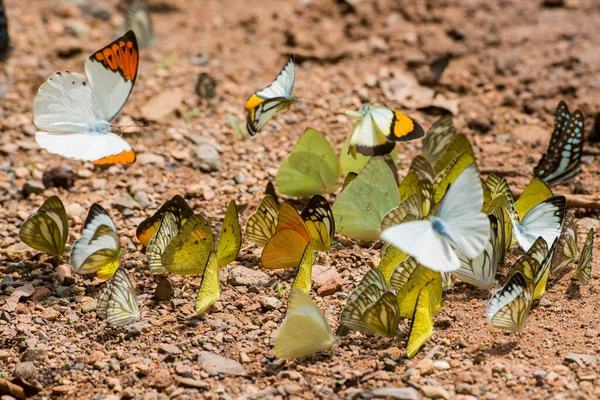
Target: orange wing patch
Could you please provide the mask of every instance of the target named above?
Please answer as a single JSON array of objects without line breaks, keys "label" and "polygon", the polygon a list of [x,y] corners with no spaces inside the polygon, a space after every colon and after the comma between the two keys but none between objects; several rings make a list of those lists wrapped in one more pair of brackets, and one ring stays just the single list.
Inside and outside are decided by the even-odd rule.
[{"label": "orange wing patch", "polygon": [[393,135],[399,138],[405,136],[413,131],[415,127],[413,120],[400,112],[394,111],[393,128]]},{"label": "orange wing patch", "polygon": [[260,104],[265,100],[255,95],[252,95],[247,101],[245,107],[248,112],[250,111]]},{"label": "orange wing patch", "polygon": [[90,59],[100,62],[104,67],[121,74],[125,80],[130,80],[135,81],[137,74],[139,55],[137,40],[133,31],[128,31],[124,36],[116,40],[107,46],[91,55]]},{"label": "orange wing patch", "polygon": [[112,155],[93,161],[93,164],[129,164],[135,162],[136,158],[135,154],[133,150],[128,150],[118,154]]}]

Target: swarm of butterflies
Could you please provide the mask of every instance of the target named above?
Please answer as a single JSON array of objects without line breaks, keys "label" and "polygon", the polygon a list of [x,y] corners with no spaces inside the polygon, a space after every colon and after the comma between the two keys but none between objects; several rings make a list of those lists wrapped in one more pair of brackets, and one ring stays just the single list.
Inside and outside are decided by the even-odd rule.
[{"label": "swarm of butterflies", "polygon": [[[345,113],[356,120],[339,158],[323,134],[308,128],[278,170],[276,182],[281,194],[310,199],[300,213],[290,202],[280,202],[272,184],[256,210],[246,222],[246,238],[262,250],[260,261],[265,269],[296,269],[285,316],[275,338],[275,354],[282,358],[295,358],[330,349],[337,342],[325,317],[311,298],[312,268],[316,259],[335,245],[335,232],[360,241],[382,241],[380,265],[368,272],[349,296],[340,316],[338,336],[355,330],[367,335],[398,336],[402,319],[408,319],[406,354],[412,358],[434,333],[433,317],[443,306],[443,292],[451,289],[456,278],[485,291],[496,285],[500,268],[513,248],[521,255],[509,269],[500,287],[489,300],[487,316],[493,326],[516,332],[524,327],[534,301],[544,295],[548,282],[565,274],[576,261],[575,277],[583,286],[590,282],[594,233],[592,228],[580,250],[574,216],[566,211],[566,197],[552,194],[551,186],[568,181],[579,173],[583,146],[583,114],[578,110],[571,114],[563,101],[556,108],[554,129],[548,149],[534,170],[533,178],[517,200],[503,176],[493,173],[484,180],[480,175],[473,149],[466,135],[454,129],[451,116],[442,116],[426,134],[418,122],[398,111],[368,104],[358,110]],[[96,164],[134,163],[136,154],[114,122],[129,98],[137,76],[139,59],[138,36],[143,47],[154,43],[147,5],[141,0],[135,0],[127,13],[126,26],[132,27],[123,36],[89,56],[84,65],[87,77],[68,71],[55,72],[40,88],[32,106],[38,144],[51,153]],[[196,313],[203,313],[220,298],[220,270],[237,258],[243,242],[237,207],[233,201],[227,206],[217,245],[208,218],[194,211],[181,196],[175,196],[139,225],[135,236],[145,246],[149,269],[158,276],[179,275],[201,275],[196,302]],[[142,317],[134,285],[120,262],[123,253],[117,229],[109,214],[98,204],[91,206],[80,237],[69,249],[73,271],[107,280],[98,297],[97,315],[112,325],[124,326]],[[59,257],[64,254],[68,237],[68,219],[60,198],[52,196],[20,226],[20,239],[34,249]],[[295,63],[292,55],[273,83],[251,95],[246,103],[248,133],[255,136],[275,115],[288,109],[299,99],[293,94]],[[407,174],[400,180],[394,159],[397,143],[424,137],[422,153],[412,160]],[[332,207],[322,195],[340,190]],[[0,36],[0,53],[8,46],[8,35]],[[7,25],[0,2],[0,28]],[[340,189],[338,183],[342,174],[346,176]]]}]

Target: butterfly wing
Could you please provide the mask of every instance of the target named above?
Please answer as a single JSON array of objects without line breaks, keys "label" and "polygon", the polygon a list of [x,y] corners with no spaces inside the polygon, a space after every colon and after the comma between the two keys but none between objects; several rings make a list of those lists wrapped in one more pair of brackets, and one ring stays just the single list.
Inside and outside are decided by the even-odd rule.
[{"label": "butterfly wing", "polygon": [[[255,103],[262,99],[262,100],[280,97],[287,97],[291,96],[295,78],[295,64],[294,57],[292,54],[283,69],[279,73],[274,81],[270,85],[259,91],[249,98],[246,104],[246,108],[248,111],[256,106]],[[260,98],[258,100],[254,97]]]},{"label": "butterfly wing", "polygon": [[446,114],[439,118],[432,126],[425,137],[423,143],[423,148],[421,154],[431,163],[435,163],[453,140],[457,131],[453,126],[452,115],[450,114]]},{"label": "butterfly wing", "polygon": [[220,295],[220,283],[219,278],[220,270],[217,257],[212,251],[208,257],[205,265],[196,302],[196,313],[201,314],[218,300]]},{"label": "butterfly wing", "polygon": [[150,217],[140,223],[136,230],[136,235],[138,239],[143,245],[147,247],[151,238],[155,235],[161,224],[163,216],[168,212],[172,214],[176,221],[178,228],[181,228],[186,221],[194,214],[193,210],[181,196],[176,195],[165,203]]},{"label": "butterfly wing", "polygon": [[312,269],[314,261],[313,247],[311,243],[308,243],[304,251],[299,263],[294,281],[291,287],[298,289],[307,294],[310,292],[312,281],[311,282],[312,274]]},{"label": "butterfly wing", "polygon": [[564,196],[554,196],[538,204],[531,209],[519,223],[512,218],[513,227],[513,231],[520,246],[526,252],[538,237],[542,236],[548,245],[552,244],[560,234],[566,206],[566,200]]},{"label": "butterfly wing", "polygon": [[506,283],[503,287],[496,292],[490,299],[486,312],[488,320],[496,327],[509,330],[515,332],[523,328],[525,325],[528,314],[533,301],[533,296],[534,286],[533,282],[528,282],[521,272],[515,272]]},{"label": "butterfly wing", "polygon": [[141,47],[150,47],[155,41],[153,31],[153,25],[148,6],[145,0],[134,0],[130,2],[125,15],[125,26],[127,30],[133,31]]},{"label": "butterfly wing", "polygon": [[326,199],[319,195],[315,195],[310,200],[306,206],[301,212],[301,216],[304,221],[315,250],[327,252],[331,247],[335,231],[335,226],[334,217],[330,206]]},{"label": "butterfly wing", "polygon": [[556,251],[551,264],[551,272],[554,274],[559,275],[567,268],[569,264],[577,259],[579,255],[579,250],[577,242],[577,229],[574,216],[570,211],[564,217],[562,229],[557,246]]},{"label": "butterfly wing", "polygon": [[267,98],[259,104],[249,110],[247,116],[246,127],[249,134],[253,136],[263,128],[270,120],[272,118],[280,112],[289,108],[291,104],[290,100],[283,97]]},{"label": "butterfly wing", "polygon": [[585,242],[580,255],[576,271],[575,272],[575,277],[579,280],[582,285],[587,285],[591,278],[592,272],[593,250],[593,246],[595,230],[592,227],[589,231]]},{"label": "butterfly wing", "polygon": [[365,309],[362,315],[362,320],[366,326],[373,331],[387,337],[395,337],[400,317],[399,316],[398,303],[396,299],[396,295],[390,291],[386,291],[376,302]]},{"label": "butterfly wing", "polygon": [[429,293],[427,288],[420,289],[413,314],[406,350],[408,358],[413,358],[426,341],[427,342],[433,333],[433,323],[432,316],[433,316]]},{"label": "butterfly wing", "polygon": [[160,226],[156,234],[150,239],[146,252],[149,268],[156,273],[168,273],[167,269],[162,265],[162,256],[166,248],[170,242],[179,232],[179,228],[175,216],[170,212],[166,212],[163,216]]},{"label": "butterfly wing", "polygon": [[214,249],[214,239],[209,222],[202,215],[196,214],[188,219],[179,232],[168,244],[161,258],[161,261],[165,269],[172,273],[179,275],[197,275],[203,272],[209,255]]},{"label": "butterfly wing", "polygon": [[220,268],[223,268],[233,261],[238,256],[242,242],[242,236],[241,227],[239,223],[238,211],[235,201],[231,200],[229,204],[224,218],[218,245],[217,254],[218,263]]},{"label": "butterfly wing", "polygon": [[246,235],[250,241],[263,248],[275,233],[279,218],[279,206],[276,200],[271,195],[266,195],[261,201],[256,212],[250,216],[246,224]]},{"label": "butterfly wing", "polygon": [[60,199],[56,196],[50,196],[43,204],[38,211],[26,219],[21,226],[19,234],[22,241],[34,249],[56,256],[61,256],[64,252],[65,245],[68,238],[68,224],[66,212]]},{"label": "butterfly wing", "polygon": [[115,273],[113,277],[106,285],[100,295],[98,300],[97,313],[100,318],[106,319],[110,325],[124,326],[132,323],[138,320],[141,315],[133,283],[123,268],[119,268]]},{"label": "butterfly wing", "polygon": [[416,139],[424,136],[424,130],[416,121],[400,112],[382,107],[371,106],[370,111],[370,115],[376,128],[383,133],[388,141],[396,142],[397,141],[407,141]]}]

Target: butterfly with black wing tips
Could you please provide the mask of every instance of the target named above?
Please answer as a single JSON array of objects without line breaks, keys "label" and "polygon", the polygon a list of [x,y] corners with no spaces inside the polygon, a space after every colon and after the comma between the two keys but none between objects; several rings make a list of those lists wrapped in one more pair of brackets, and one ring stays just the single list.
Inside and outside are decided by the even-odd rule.
[{"label": "butterfly with black wing tips", "polygon": [[86,78],[79,74],[66,71],[57,72],[41,85],[34,100],[33,111],[34,122],[39,130],[36,134],[36,140],[40,146],[49,152],[73,159],[92,162],[98,164],[131,163],[135,161],[135,153],[127,142],[116,134],[121,130],[112,124],[128,100],[137,76],[139,55],[136,37],[132,30],[125,35],[92,54],[85,62]]},{"label": "butterfly with black wing tips", "polygon": [[280,112],[284,111],[290,108],[298,99],[292,94],[295,76],[295,66],[294,57],[292,54],[282,70],[271,84],[250,96],[245,105],[246,110],[248,114],[246,126],[249,134],[253,136],[263,128],[269,120]]},{"label": "butterfly with black wing tips", "polygon": [[548,246],[551,246],[555,239],[559,237],[565,213],[566,203],[566,198],[563,196],[553,196],[539,203],[532,208],[520,219],[513,205],[512,204],[509,212],[514,234],[520,246],[524,251],[528,251],[538,237],[542,237],[546,242]]},{"label": "butterfly with black wing tips", "polygon": [[520,330],[526,325],[526,321],[533,301],[533,296],[535,288],[535,283],[526,279],[522,273],[518,271],[510,277],[506,284],[493,295],[489,301],[486,311],[488,320],[496,327],[506,329],[515,332]]},{"label": "butterfly with black wing tips", "polygon": [[551,186],[562,183],[576,176],[581,170],[580,166],[584,140],[583,136],[584,122],[584,117],[582,112],[578,110],[571,114],[566,104],[562,100],[556,108],[555,117],[555,125],[547,151],[542,157],[537,165],[534,169],[534,176],[538,177]]}]

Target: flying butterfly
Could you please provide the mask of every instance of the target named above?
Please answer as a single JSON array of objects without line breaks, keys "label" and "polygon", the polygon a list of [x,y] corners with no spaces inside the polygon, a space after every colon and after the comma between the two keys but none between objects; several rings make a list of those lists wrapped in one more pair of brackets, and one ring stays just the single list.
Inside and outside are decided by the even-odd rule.
[{"label": "flying butterfly", "polygon": [[493,326],[515,332],[520,330],[526,325],[526,321],[533,301],[534,283],[527,280],[521,272],[515,272],[508,280],[502,288],[496,291],[489,301],[486,311],[487,318],[491,322]]},{"label": "flying butterfly", "polygon": [[0,0],[0,61],[7,59],[10,53],[11,49],[11,45],[8,32],[8,24],[5,7],[2,0]]},{"label": "flying butterfly", "polygon": [[104,286],[98,297],[96,313],[102,319],[106,319],[110,325],[124,326],[133,323],[139,319],[141,315],[134,285],[126,272],[123,268],[118,268],[113,277]]},{"label": "flying butterfly", "polygon": [[566,104],[562,100],[556,108],[555,117],[555,124],[547,151],[543,155],[536,167],[534,169],[534,176],[538,177],[545,181],[548,185],[553,186],[567,181],[577,175],[581,170],[580,166],[584,140],[584,116],[582,112],[578,110],[571,114]]},{"label": "flying butterfly", "polygon": [[330,326],[322,313],[312,300],[309,295],[296,288],[292,288],[289,296],[286,316],[278,330],[275,337],[274,350],[276,356],[280,358],[291,359],[309,355],[322,351],[329,350],[335,342],[335,338],[332,334]]},{"label": "flying butterfly", "polygon": [[196,302],[196,313],[201,314],[218,300],[220,295],[220,270],[217,257],[214,252],[210,252],[207,258],[200,284]]},{"label": "flying butterfly", "polygon": [[288,109],[297,101],[296,97],[292,95],[295,75],[295,64],[293,55],[291,55],[288,61],[276,78],[270,85],[253,94],[246,102],[245,107],[248,114],[246,126],[249,134],[253,136],[263,128],[271,118],[279,113]]},{"label": "flying butterfly", "polygon": [[75,241],[71,250],[71,263],[75,272],[83,275],[87,274],[96,273],[97,277],[101,279],[107,279],[112,277],[119,267],[119,262],[121,254],[121,249],[119,237],[114,223],[107,212],[99,204],[93,203],[89,211],[87,217],[83,225],[82,237]]},{"label": "flying butterfly", "polygon": [[172,214],[175,219],[178,229],[180,229],[183,225],[194,213],[192,209],[182,197],[178,195],[174,195],[170,200],[166,202],[150,217],[141,222],[136,231],[136,235],[138,239],[144,246],[148,247],[150,239],[155,235],[159,228],[164,215],[168,212]]},{"label": "flying butterfly", "polygon": [[444,152],[448,146],[452,141],[457,133],[457,132],[453,125],[452,114],[445,114],[436,121],[429,130],[423,141],[422,156],[431,163],[434,164]]},{"label": "flying butterfly", "polygon": [[588,233],[587,237],[581,252],[578,263],[575,273],[575,277],[579,280],[582,285],[588,285],[591,278],[592,272],[593,250],[593,244],[595,231],[594,228],[591,228]]},{"label": "flying butterfly", "polygon": [[358,119],[353,129],[350,140],[349,147],[349,151],[355,158],[357,153],[367,156],[385,155],[392,152],[398,141],[407,141],[417,139],[424,136],[423,128],[411,118],[398,111],[393,110],[383,107],[366,104],[358,111],[345,111],[346,115],[353,117]]},{"label": "flying butterfly", "polygon": [[19,233],[20,239],[29,246],[39,251],[56,256],[62,256],[64,252],[69,230],[66,212],[62,202],[57,196],[50,196],[42,205],[37,212],[28,217],[21,226]]},{"label": "flying butterfly", "polygon": [[148,5],[145,0],[133,0],[128,3],[128,7],[125,14],[125,30],[130,30],[134,32],[141,47],[150,47],[155,43],[155,39],[153,31],[153,25]]},{"label": "flying butterfly", "polygon": [[86,78],[79,74],[66,71],[57,72],[41,85],[34,100],[33,109],[33,120],[39,130],[36,134],[36,140],[40,146],[49,152],[73,159],[92,162],[96,164],[129,164],[135,161],[135,154],[130,145],[119,135],[120,129],[112,124],[128,100],[137,76],[139,54],[136,37],[133,31],[128,31],[125,35],[89,56],[85,62]]}]

